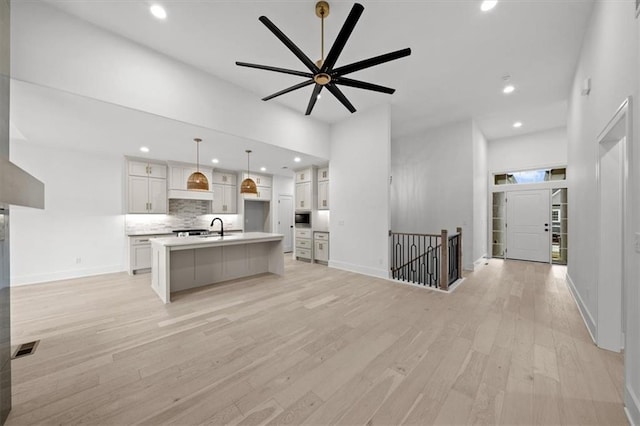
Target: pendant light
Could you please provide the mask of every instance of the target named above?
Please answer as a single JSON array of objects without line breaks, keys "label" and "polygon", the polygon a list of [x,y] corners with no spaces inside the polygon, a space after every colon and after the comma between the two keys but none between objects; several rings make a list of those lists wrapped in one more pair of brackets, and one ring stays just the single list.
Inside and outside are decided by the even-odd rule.
[{"label": "pendant light", "polygon": [[256,184],[250,177],[249,155],[253,151],[249,150],[246,150],[248,161],[247,174],[247,178],[242,181],[240,193],[243,194],[257,194],[257,189]]},{"label": "pendant light", "polygon": [[209,191],[209,185],[207,177],[203,173],[199,172],[199,144],[202,140],[199,138],[195,138],[194,141],[196,142],[197,150],[197,168],[196,172],[192,173],[189,177],[187,181],[187,189],[190,190]]}]

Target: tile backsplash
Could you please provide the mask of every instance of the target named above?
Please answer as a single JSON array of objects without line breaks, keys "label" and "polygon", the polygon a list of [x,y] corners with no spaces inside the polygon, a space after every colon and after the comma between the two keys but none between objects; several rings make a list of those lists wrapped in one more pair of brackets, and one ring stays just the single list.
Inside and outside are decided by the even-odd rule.
[{"label": "tile backsplash", "polygon": [[125,216],[125,230],[127,234],[146,232],[154,232],[161,233],[170,232],[174,229],[189,229],[193,228],[204,229],[219,230],[220,226],[218,221],[213,228],[209,226],[214,217],[221,217],[224,222],[225,229],[240,229],[242,225],[238,215],[218,215],[209,213],[211,204],[209,201],[195,200],[169,199],[169,212],[167,215],[149,214],[133,214]]}]

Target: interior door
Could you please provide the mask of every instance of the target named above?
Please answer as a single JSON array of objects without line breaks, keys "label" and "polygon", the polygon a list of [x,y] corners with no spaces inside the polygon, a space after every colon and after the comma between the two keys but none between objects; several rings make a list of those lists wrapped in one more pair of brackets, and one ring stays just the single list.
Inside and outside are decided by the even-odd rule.
[{"label": "interior door", "polygon": [[277,232],[284,235],[283,244],[285,253],[291,252],[293,249],[293,201],[291,196],[280,195],[278,201],[278,230]]},{"label": "interior door", "polygon": [[550,262],[551,249],[550,240],[550,189],[532,190],[511,191],[507,192],[507,220],[506,224],[507,238],[507,250],[506,257],[510,259],[544,262]]}]

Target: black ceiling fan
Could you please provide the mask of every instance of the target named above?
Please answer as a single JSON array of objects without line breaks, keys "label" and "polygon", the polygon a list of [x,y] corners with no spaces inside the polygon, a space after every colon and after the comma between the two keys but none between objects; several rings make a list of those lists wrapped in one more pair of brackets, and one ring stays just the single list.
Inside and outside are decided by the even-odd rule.
[{"label": "black ceiling fan", "polygon": [[315,84],[305,115],[310,115],[324,86],[352,113],[357,111],[338,87],[340,85],[390,94],[394,93],[395,89],[345,77],[345,75],[410,55],[411,48],[403,49],[335,68],[336,62],[365,8],[360,4],[355,2],[350,12],[326,58],[324,58],[324,19],[329,15],[329,4],[325,1],[321,1],[316,4],[316,15],[321,18],[322,44],[321,50],[322,58],[315,63],[307,56],[277,27],[265,16],[260,16],[259,20],[307,67],[310,72],[306,72],[243,62],[235,62],[239,66],[261,69],[308,78],[307,80],[261,99],[266,101],[276,97],[310,85]]}]

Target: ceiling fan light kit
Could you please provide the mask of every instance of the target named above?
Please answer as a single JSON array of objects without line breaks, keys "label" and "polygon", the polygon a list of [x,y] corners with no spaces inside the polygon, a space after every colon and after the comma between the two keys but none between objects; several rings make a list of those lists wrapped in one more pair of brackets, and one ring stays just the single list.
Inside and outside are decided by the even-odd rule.
[{"label": "ceiling fan light kit", "polygon": [[196,142],[197,150],[197,170],[188,177],[187,184],[187,189],[190,190],[209,191],[209,185],[207,177],[203,173],[199,172],[199,144],[202,140],[199,138],[195,138],[194,141]]},{"label": "ceiling fan light kit", "polygon": [[326,87],[351,113],[356,112],[355,108],[338,87],[340,85],[389,94],[393,94],[395,89],[345,77],[345,75],[411,55],[411,49],[407,48],[363,60],[336,68],[335,65],[359,19],[365,9],[361,4],[355,3],[333,44],[326,58],[324,56],[324,19],[329,15],[330,9],[329,4],[325,1],[318,1],[315,6],[316,15],[321,19],[321,59],[314,62],[306,55],[274,24],[265,16],[260,16],[259,20],[305,65],[310,72],[287,69],[264,65],[236,61],[236,65],[303,77],[307,77],[307,80],[263,98],[262,100],[266,101],[301,88],[314,85],[305,115],[310,115],[313,109],[322,89]]}]

